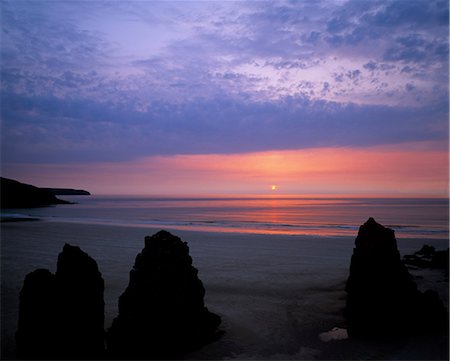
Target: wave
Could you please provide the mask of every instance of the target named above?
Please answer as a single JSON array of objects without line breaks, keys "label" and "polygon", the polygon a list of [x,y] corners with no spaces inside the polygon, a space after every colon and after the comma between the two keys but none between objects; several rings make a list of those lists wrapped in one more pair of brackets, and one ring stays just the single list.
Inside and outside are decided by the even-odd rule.
[{"label": "wave", "polygon": [[448,238],[448,200],[405,199],[309,199],[291,198],[287,199],[239,198],[158,198],[99,197],[95,196],[81,199],[76,205],[41,208],[37,209],[11,210],[10,216],[23,218],[37,218],[48,221],[69,222],[154,228],[178,229],[209,232],[226,232],[344,236],[355,237],[361,224],[370,216],[395,231],[398,237],[425,238]]},{"label": "wave", "polygon": [[[189,220],[136,219],[125,219],[90,217],[69,217],[53,215],[36,217],[28,214],[18,214],[2,214],[2,216],[25,218],[36,218],[49,221],[79,223],[129,226],[151,228],[163,228],[210,232],[226,232],[270,234],[310,235],[339,236],[356,236],[360,225],[338,224],[329,224],[309,223],[299,224],[270,222],[250,220],[245,221],[235,220],[203,220],[199,219]],[[443,238],[448,237],[448,230],[436,229],[414,225],[387,225],[392,228],[398,236],[418,238],[432,236]]]}]

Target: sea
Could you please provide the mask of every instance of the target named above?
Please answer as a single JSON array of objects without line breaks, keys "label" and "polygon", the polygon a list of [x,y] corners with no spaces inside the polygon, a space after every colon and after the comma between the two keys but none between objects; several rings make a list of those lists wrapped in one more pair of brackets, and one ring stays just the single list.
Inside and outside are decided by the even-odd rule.
[{"label": "sea", "polygon": [[30,209],[2,210],[2,217],[36,218],[40,220],[55,222],[65,222],[187,230],[206,232],[223,232],[328,236],[343,236],[356,235],[360,225],[370,217],[387,227],[394,229],[398,237],[413,238],[449,239],[449,200],[445,198],[354,198],[332,197],[161,197],[136,196],[97,196],[59,196],[75,204]]}]

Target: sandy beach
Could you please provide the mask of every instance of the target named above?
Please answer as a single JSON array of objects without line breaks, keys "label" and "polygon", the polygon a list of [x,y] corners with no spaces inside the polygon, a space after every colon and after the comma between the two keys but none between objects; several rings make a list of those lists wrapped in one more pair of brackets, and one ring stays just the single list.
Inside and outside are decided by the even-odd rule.
[{"label": "sandy beach", "polygon": [[[352,340],[322,341],[318,336],[336,327],[345,327],[342,311],[345,304],[345,286],[355,237],[327,237],[194,232],[167,229],[188,243],[193,262],[206,289],[206,306],[222,317],[221,329],[226,332],[221,339],[185,357],[189,359],[422,359],[448,359],[448,340],[441,338],[425,338],[389,344],[372,343]],[[129,272],[136,256],[144,246],[144,236],[154,234],[158,229],[38,221],[27,222],[1,223],[2,317],[2,359],[14,359],[14,334],[17,325],[18,295],[26,274],[38,268],[47,268],[54,273],[58,254],[65,243],[79,246],[96,260],[105,281],[105,330],[109,327],[117,312],[117,299],[128,283]],[[421,290],[425,287],[437,290],[448,306],[448,281],[440,271],[412,271]],[[397,239],[401,255],[416,252],[426,242],[422,239]],[[426,241],[440,250],[448,247],[448,242],[444,240]]]},{"label": "sandy beach", "polygon": [[450,187],[450,101],[449,74],[450,2],[442,0],[382,0],[146,1],[4,0],[0,2],[2,33],[0,44],[0,117],[0,306],[1,316],[0,359],[135,359],[180,358],[188,360],[449,360],[449,305]]}]

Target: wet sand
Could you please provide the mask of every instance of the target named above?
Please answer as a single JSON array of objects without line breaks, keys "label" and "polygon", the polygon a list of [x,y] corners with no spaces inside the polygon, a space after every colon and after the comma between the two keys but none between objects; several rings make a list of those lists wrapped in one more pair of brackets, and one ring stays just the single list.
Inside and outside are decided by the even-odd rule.
[{"label": "wet sand", "polygon": [[[221,339],[185,357],[189,359],[365,359],[448,359],[448,340],[437,337],[380,344],[355,340],[321,341],[319,335],[336,327],[345,327],[342,311],[345,304],[344,288],[355,237],[328,237],[244,234],[240,233],[209,233],[173,230],[167,229],[188,243],[193,262],[206,289],[206,305],[213,312],[222,316],[222,329],[226,332]],[[105,281],[105,330],[117,313],[117,299],[128,283],[128,275],[137,254],[144,247],[144,236],[154,234],[158,229],[50,222],[17,222],[1,224],[2,310],[2,359],[14,359],[14,333],[17,325],[18,295],[25,275],[37,268],[48,268],[54,273],[58,254],[66,242],[80,247],[96,260]],[[414,271],[419,287],[435,288],[448,305],[448,284],[441,271]],[[398,239],[401,254],[413,253],[424,244],[424,240]],[[425,242],[441,249],[448,247],[448,241],[437,240]]]}]

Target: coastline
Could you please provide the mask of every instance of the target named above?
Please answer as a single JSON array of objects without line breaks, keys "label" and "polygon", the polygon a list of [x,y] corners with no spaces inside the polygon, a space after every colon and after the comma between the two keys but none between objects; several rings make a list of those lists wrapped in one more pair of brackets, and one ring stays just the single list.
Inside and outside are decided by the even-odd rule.
[{"label": "coastline", "polygon": [[[205,303],[210,310],[222,316],[225,335],[218,341],[186,357],[190,359],[222,359],[226,358],[247,359],[320,359],[379,358],[409,355],[407,345],[370,344],[349,340],[321,342],[318,335],[335,327],[343,327],[342,309],[345,303],[345,287],[355,237],[337,237],[286,235],[268,235],[241,233],[217,233],[175,230],[168,228],[169,231],[188,243],[193,262],[206,289]],[[18,295],[25,275],[37,268],[46,268],[55,272],[57,256],[65,243],[79,246],[97,261],[105,282],[105,330],[117,313],[117,299],[128,283],[128,275],[136,256],[144,247],[144,237],[156,232],[160,229],[43,221],[2,223],[2,358],[7,359],[14,356],[14,334],[17,323]],[[422,239],[399,239],[398,243],[401,254],[413,253],[426,242]],[[441,282],[438,274],[430,283],[428,275],[421,280],[428,286],[434,285],[448,305],[448,283]],[[434,240],[430,243],[440,249],[449,246],[446,240]],[[429,351],[443,350],[442,340]],[[414,275],[421,276],[421,271],[413,271]],[[432,353],[426,357],[434,358]]]}]

